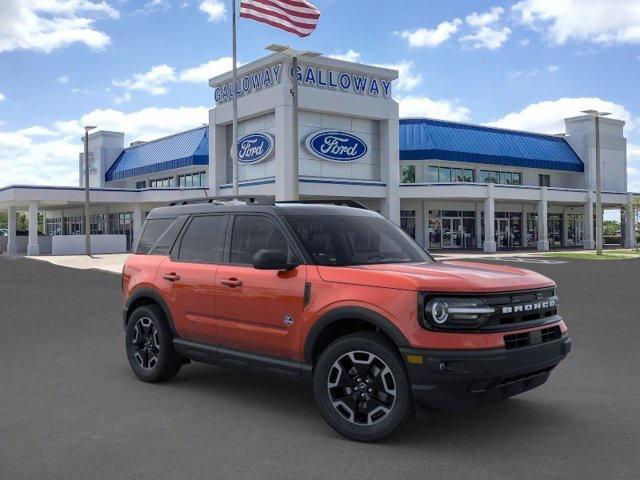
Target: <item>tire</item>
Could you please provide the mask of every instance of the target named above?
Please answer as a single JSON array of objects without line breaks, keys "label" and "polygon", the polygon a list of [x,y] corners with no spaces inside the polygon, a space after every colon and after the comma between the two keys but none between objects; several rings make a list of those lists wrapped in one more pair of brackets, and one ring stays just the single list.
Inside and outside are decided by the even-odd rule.
[{"label": "tire", "polygon": [[320,412],[329,425],[339,433],[349,439],[362,442],[372,442],[380,440],[402,427],[410,418],[413,412],[413,404],[409,380],[405,369],[395,347],[383,335],[373,332],[358,332],[338,339],[329,345],[319,357],[314,369],[313,382],[314,395]]},{"label": "tire", "polygon": [[140,380],[147,382],[158,382],[165,381],[175,376],[180,369],[181,365],[173,347],[172,334],[163,312],[157,305],[145,305],[138,308],[131,314],[127,323],[125,338],[127,358],[133,371]]}]

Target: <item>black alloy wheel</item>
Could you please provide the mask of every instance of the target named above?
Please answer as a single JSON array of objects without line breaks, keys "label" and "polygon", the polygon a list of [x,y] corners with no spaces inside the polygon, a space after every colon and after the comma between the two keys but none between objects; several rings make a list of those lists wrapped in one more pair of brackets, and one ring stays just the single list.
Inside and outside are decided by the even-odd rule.
[{"label": "black alloy wheel", "polygon": [[329,345],[319,357],[314,366],[313,383],[314,393],[319,410],[329,425],[342,435],[352,440],[367,442],[380,440],[404,425],[413,414],[413,404],[408,376],[397,349],[386,337],[378,333],[366,331],[354,333],[338,339]]}]

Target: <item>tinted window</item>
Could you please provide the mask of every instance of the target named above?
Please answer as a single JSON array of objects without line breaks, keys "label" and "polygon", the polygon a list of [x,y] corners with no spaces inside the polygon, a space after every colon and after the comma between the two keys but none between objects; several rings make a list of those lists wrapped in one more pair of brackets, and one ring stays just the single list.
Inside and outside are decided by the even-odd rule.
[{"label": "tinted window", "polygon": [[217,263],[221,262],[224,239],[224,229],[226,222],[226,217],[221,215],[214,216],[198,216],[194,217],[187,227],[187,229],[182,238],[178,256],[180,260],[205,263]]},{"label": "tinted window", "polygon": [[147,254],[151,248],[155,245],[159,238],[174,221],[176,219],[151,219],[146,221],[144,229],[137,246],[136,253],[141,254]]},{"label": "tinted window", "polygon": [[151,255],[168,255],[170,252],[188,216],[181,216],[176,219],[161,235],[155,244],[151,249],[149,253]]},{"label": "tinted window", "polygon": [[382,217],[374,216],[320,215],[315,216],[294,215],[286,217],[299,237],[309,254],[316,264],[341,266],[391,263],[424,262],[432,261],[428,254],[395,225]]},{"label": "tinted window", "polygon": [[235,218],[232,234],[230,258],[230,263],[237,264],[252,264],[254,255],[261,249],[270,249],[284,251],[288,256],[291,261],[291,255],[286,237],[278,225],[268,218],[261,216],[246,216],[242,215]]}]

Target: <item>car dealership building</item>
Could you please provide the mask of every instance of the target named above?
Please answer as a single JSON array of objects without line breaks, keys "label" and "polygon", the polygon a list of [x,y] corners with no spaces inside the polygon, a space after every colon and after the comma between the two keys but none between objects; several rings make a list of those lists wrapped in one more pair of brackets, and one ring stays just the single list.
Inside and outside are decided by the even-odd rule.
[{"label": "car dealership building", "polygon": [[[299,178],[293,178],[291,58],[276,53],[238,68],[239,195],[267,195],[279,200],[291,200],[297,183],[301,199],[341,198],[357,200],[391,219],[423,245],[432,249],[478,249],[487,252],[515,248],[594,247],[595,159],[595,120],[587,115],[565,119],[566,132],[554,136],[421,118],[401,120],[391,90],[397,71],[318,56],[301,57],[299,69]],[[89,136],[92,244],[94,253],[130,251],[149,209],[173,202],[232,193],[232,163],[231,158],[233,85],[230,72],[210,80],[215,104],[209,115],[209,125],[152,141],[124,146],[124,132],[98,131]],[[17,185],[0,188],[0,209],[9,211],[9,233],[0,247],[11,253],[44,254],[83,253],[84,158],[79,156],[79,187]],[[624,247],[634,246],[635,224],[630,212],[634,194],[627,192],[627,143],[623,133],[624,121],[602,117],[600,124],[604,207],[622,211]],[[29,215],[29,235],[16,235],[16,212],[25,210]]]}]

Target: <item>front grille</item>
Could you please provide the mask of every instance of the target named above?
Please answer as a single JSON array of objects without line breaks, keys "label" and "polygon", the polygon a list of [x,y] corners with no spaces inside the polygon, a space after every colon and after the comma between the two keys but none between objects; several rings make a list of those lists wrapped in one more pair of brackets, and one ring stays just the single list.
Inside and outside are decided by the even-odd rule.
[{"label": "front grille", "polygon": [[556,326],[528,332],[506,335],[504,336],[505,348],[508,349],[515,349],[548,342],[561,338],[562,334],[560,327],[556,325]]},{"label": "front grille", "polygon": [[541,322],[548,318],[558,315],[558,298],[556,297],[553,289],[540,290],[525,292],[517,292],[494,295],[483,297],[488,306],[495,308],[496,313],[490,314],[482,328],[486,330],[496,330],[516,327],[520,324],[531,322]]}]

